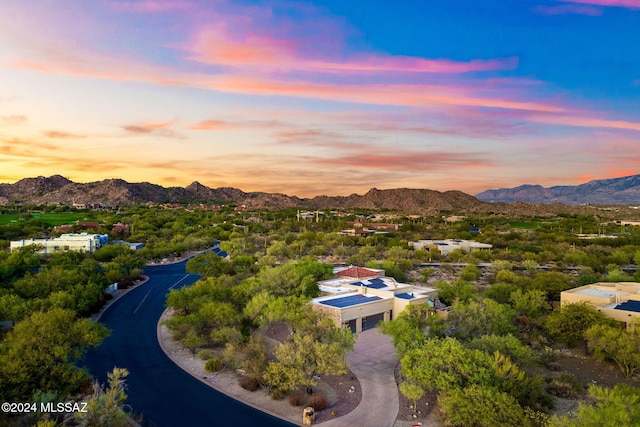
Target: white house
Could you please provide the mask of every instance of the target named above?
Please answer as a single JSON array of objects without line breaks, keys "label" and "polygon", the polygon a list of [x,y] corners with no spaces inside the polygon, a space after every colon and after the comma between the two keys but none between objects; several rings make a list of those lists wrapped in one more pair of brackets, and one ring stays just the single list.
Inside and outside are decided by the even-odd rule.
[{"label": "white house", "polygon": [[48,254],[61,251],[82,251],[92,253],[108,243],[108,235],[104,234],[91,234],[85,233],[75,234],[72,233],[68,234],[62,234],[59,238],[43,239],[27,239],[10,242],[10,250],[13,251],[19,248],[31,245],[41,245],[42,249],[37,253],[44,254]]}]

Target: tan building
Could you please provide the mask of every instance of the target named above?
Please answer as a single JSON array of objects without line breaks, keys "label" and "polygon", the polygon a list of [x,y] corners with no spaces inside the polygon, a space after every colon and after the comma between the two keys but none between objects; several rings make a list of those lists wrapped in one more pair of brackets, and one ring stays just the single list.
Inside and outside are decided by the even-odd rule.
[{"label": "tan building", "polygon": [[634,220],[622,220],[618,221],[619,224],[623,226],[640,226],[640,220],[636,219],[632,219]]},{"label": "tan building", "polygon": [[457,249],[461,249],[468,253],[478,250],[490,250],[493,245],[469,240],[455,239],[447,239],[443,240],[421,240],[414,242],[409,242],[409,246],[414,249],[427,249],[425,250],[436,249],[443,255],[447,255]]},{"label": "tan building", "polygon": [[338,326],[348,327],[354,332],[359,332],[375,327],[379,322],[392,320],[410,305],[419,304],[428,304],[433,307],[436,303],[437,297],[437,290],[433,288],[413,286],[409,284],[399,283],[392,278],[378,275],[380,271],[374,271],[357,267],[359,275],[369,270],[374,276],[356,278],[350,277],[340,277],[320,282],[319,287],[323,296],[313,299],[311,302],[314,309],[326,313]]},{"label": "tan building", "polygon": [[601,282],[575,288],[561,292],[561,305],[582,302],[587,302],[591,304],[599,311],[616,320],[623,323],[627,326],[635,319],[640,319],[640,283],[634,282]]}]

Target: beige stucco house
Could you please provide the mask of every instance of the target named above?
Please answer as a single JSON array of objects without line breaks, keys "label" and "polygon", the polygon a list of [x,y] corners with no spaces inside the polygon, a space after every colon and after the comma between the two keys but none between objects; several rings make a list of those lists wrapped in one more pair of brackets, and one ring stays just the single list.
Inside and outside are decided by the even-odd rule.
[{"label": "beige stucco house", "polygon": [[575,288],[561,292],[561,305],[580,302],[587,302],[591,304],[599,311],[616,320],[623,323],[627,326],[635,319],[640,319],[640,283],[634,282],[601,282]]},{"label": "beige stucco house", "polygon": [[385,277],[383,270],[375,270],[352,267],[349,273],[357,275],[356,277],[338,273],[336,278],[319,282],[321,296],[311,301],[313,308],[326,314],[340,327],[348,327],[354,332],[360,332],[374,327],[382,321],[392,320],[410,305],[419,304],[428,304],[435,306],[437,298],[437,289],[401,283],[390,277]]}]

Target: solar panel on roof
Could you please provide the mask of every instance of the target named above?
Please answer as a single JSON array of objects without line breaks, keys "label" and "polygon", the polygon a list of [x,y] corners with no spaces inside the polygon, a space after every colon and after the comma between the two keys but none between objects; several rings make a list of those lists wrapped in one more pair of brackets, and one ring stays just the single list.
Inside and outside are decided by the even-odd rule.
[{"label": "solar panel on roof", "polygon": [[381,298],[377,296],[367,296],[360,294],[356,294],[358,295],[353,295],[327,300],[321,302],[322,304],[327,305],[338,308],[342,308],[359,304],[380,300]]},{"label": "solar panel on roof", "polygon": [[408,293],[402,293],[394,295],[399,298],[406,299],[413,299],[416,297],[412,294]]},{"label": "solar panel on roof", "polygon": [[627,311],[640,312],[640,301],[633,300],[629,300],[618,304],[615,308],[615,309]]},{"label": "solar panel on roof", "polygon": [[366,284],[365,286],[369,288],[377,289],[381,289],[387,287],[386,283],[382,282],[376,282],[374,283]]}]

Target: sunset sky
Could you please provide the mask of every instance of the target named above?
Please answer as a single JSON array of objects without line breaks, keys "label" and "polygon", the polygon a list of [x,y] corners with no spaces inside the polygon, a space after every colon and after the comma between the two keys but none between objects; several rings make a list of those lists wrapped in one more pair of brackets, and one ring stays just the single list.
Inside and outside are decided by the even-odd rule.
[{"label": "sunset sky", "polygon": [[280,192],[298,196],[362,194],[371,188],[426,188],[440,191],[459,190],[472,194],[488,189],[528,184],[567,185],[640,173],[640,0],[324,0],[320,1],[150,0],[1,0],[0,5],[0,182],[11,183],[23,178],[59,174],[79,183],[119,177],[130,182],[148,181],[165,186],[185,186],[196,180],[210,187],[232,186],[247,191]]}]

